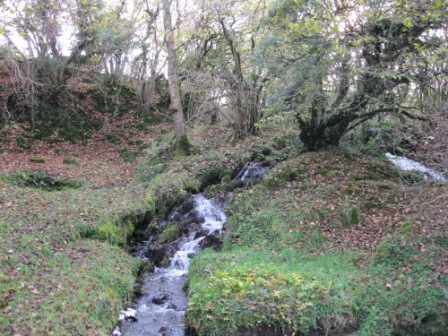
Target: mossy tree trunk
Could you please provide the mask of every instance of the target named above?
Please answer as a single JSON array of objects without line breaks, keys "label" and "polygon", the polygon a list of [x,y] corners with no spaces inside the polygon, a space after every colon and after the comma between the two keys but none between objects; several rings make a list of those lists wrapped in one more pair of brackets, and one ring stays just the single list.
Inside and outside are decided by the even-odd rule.
[{"label": "mossy tree trunk", "polygon": [[178,63],[171,16],[171,0],[162,0],[164,15],[165,41],[167,48],[168,76],[169,86],[169,90],[171,98],[171,108],[174,112],[173,117],[175,126],[176,144],[176,155],[190,155],[190,146],[185,130],[185,124],[182,105],[178,73]]}]

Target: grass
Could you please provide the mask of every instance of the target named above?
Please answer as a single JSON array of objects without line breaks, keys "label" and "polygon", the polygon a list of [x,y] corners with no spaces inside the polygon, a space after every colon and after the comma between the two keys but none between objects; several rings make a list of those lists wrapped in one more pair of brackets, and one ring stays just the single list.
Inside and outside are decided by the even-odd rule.
[{"label": "grass", "polygon": [[215,335],[231,335],[243,330],[272,329],[278,334],[291,335],[297,333],[307,334],[314,325],[317,318],[323,317],[339,322],[338,328],[344,330],[357,303],[347,299],[356,288],[349,285],[350,281],[345,275],[347,271],[354,275],[360,273],[353,265],[349,256],[337,254],[323,258],[308,258],[296,255],[291,259],[292,250],[285,250],[274,256],[268,251],[255,251],[242,248],[224,253],[206,252],[192,262],[189,291],[188,319],[200,334]]},{"label": "grass", "polygon": [[70,165],[74,165],[78,163],[77,162],[76,159],[75,159],[71,157],[65,157],[62,162],[64,164]]},{"label": "grass", "polygon": [[[221,137],[208,138],[213,132],[222,136],[222,130],[218,128],[207,133],[201,133],[191,137],[194,144],[202,153],[214,147],[213,152],[170,161],[170,153],[165,157],[167,145],[162,141],[154,140],[153,152],[147,154],[149,160],[142,159],[138,172],[142,177],[139,182],[132,179],[121,179],[117,184],[114,179],[108,182],[88,180],[109,171],[107,162],[94,162],[88,167],[89,171],[81,172],[84,162],[66,170],[76,169],[86,180],[78,189],[60,188],[48,193],[48,187],[61,179],[43,172],[17,172],[14,182],[8,176],[0,179],[0,203],[1,207],[0,226],[0,307],[2,314],[0,321],[0,334],[73,335],[108,335],[116,322],[120,310],[129,303],[133,290],[133,282],[141,264],[122,250],[122,246],[133,232],[136,224],[149,217],[148,213],[156,213],[161,217],[174,204],[179,202],[192,190],[197,190],[214,180],[235,173],[242,164],[241,157],[255,140],[249,139],[230,148],[226,147]],[[174,238],[175,228],[167,228],[161,237],[168,241]],[[128,160],[134,159],[132,152]],[[163,165],[153,169],[158,163]],[[96,174],[90,175],[92,169]]]},{"label": "grass", "polygon": [[115,323],[119,312],[132,295],[134,278],[139,268],[139,263],[120,248],[111,244],[122,244],[126,239],[128,223],[122,221],[123,218],[137,217],[148,209],[144,199],[144,186],[132,186],[93,190],[86,187],[81,189],[50,192],[32,188],[22,188],[0,181],[0,201],[3,205],[0,229],[1,278],[0,283],[2,318],[0,322],[0,333],[53,335],[96,334],[108,334]]},{"label": "grass", "polygon": [[[130,298],[136,273],[141,264],[121,249],[139,222],[150,213],[160,218],[194,191],[206,190],[210,197],[233,190],[234,197],[225,210],[228,216],[221,251],[206,251],[193,258],[187,285],[190,299],[186,319],[201,335],[261,334],[266,331],[276,335],[349,333],[354,330],[362,336],[447,334],[448,297],[446,289],[448,284],[446,206],[447,186],[434,184],[416,188],[401,184],[398,175],[385,161],[358,156],[342,151],[330,151],[292,156],[288,139],[250,138],[228,145],[221,129],[217,127],[204,130],[195,130],[190,139],[198,154],[173,160],[169,136],[157,138],[136,165],[138,182],[110,183],[90,188],[88,181],[77,189],[54,190],[23,187],[0,179],[0,257],[0,308],[3,314],[0,323],[0,334],[74,335],[109,334],[119,312]],[[276,165],[264,181],[254,186],[231,185],[232,179],[244,163],[254,159],[264,160]],[[161,229],[160,239],[167,242],[176,238],[179,228],[174,225]]]},{"label": "grass", "polygon": [[29,187],[36,188],[49,191],[59,190],[76,189],[81,187],[81,182],[73,179],[64,178],[64,177],[59,178],[55,178],[43,171],[39,170],[37,171],[17,171],[14,173],[4,176],[0,176],[0,179],[11,184],[16,185],[22,187]]},{"label": "grass", "polygon": [[[262,183],[250,189],[237,191],[226,209],[228,220],[225,227],[222,252],[210,251],[200,254],[193,260],[189,277],[189,304],[187,314],[187,321],[203,335],[227,335],[268,330],[275,335],[348,333],[356,329],[359,336],[420,334],[447,334],[448,298],[446,290],[448,281],[446,218],[441,215],[446,207],[444,200],[436,196],[447,192],[447,186],[435,185],[424,189],[406,187],[399,183],[398,174],[391,173],[388,165],[380,160],[365,158],[354,161],[343,152],[307,153],[278,164]],[[427,203],[431,206],[421,206],[416,202]]]}]

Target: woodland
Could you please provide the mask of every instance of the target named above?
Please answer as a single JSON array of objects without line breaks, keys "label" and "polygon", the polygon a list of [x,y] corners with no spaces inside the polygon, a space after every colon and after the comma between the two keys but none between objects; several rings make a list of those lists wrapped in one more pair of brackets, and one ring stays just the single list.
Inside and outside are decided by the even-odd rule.
[{"label": "woodland", "polygon": [[[448,335],[448,322],[448,0],[0,0],[0,335],[111,335],[121,310],[130,305],[139,294],[135,284],[143,273],[168,265],[172,256],[168,251],[189,232],[182,222],[167,225],[164,219],[193,194],[201,193],[221,204],[228,220],[214,243],[194,257],[184,287],[188,300],[185,316],[186,335]],[[437,181],[414,170],[402,171],[393,165],[385,153],[408,157],[441,174]],[[237,181],[238,173],[252,161],[270,169],[265,178],[245,183]],[[154,255],[144,262],[129,253],[133,242],[151,236]]]}]

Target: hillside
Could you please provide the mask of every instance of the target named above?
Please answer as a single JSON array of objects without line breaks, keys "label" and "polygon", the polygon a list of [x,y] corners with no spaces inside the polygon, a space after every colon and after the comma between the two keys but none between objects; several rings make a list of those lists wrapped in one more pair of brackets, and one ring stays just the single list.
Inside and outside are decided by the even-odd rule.
[{"label": "hillside", "polygon": [[[306,334],[337,334],[359,329],[359,335],[400,334],[444,334],[447,309],[446,291],[448,270],[446,211],[448,186],[424,182],[411,185],[383,158],[366,157],[353,150],[331,150],[315,153],[302,152],[294,140],[296,135],[252,137],[229,145],[227,139],[232,136],[226,128],[212,127],[193,132],[190,138],[199,154],[174,160],[164,155],[169,145],[159,134],[167,125],[159,125],[131,141],[143,141],[140,160],[127,163],[119,154],[122,145],[93,140],[87,146],[64,143],[55,148],[38,142],[31,149],[9,150],[1,153],[2,265],[2,332],[14,334],[107,334],[115,323],[119,312],[132,297],[133,283],[140,265],[122,249],[134,230],[161,218],[191,190],[205,190],[207,196],[222,195],[229,182],[224,176],[234,176],[247,160],[264,160],[273,166],[267,178],[259,184],[234,190],[234,197],[225,210],[228,216],[221,250],[203,252],[194,259],[188,283],[189,303],[186,320],[201,334],[213,335],[242,334],[291,334],[296,331]],[[76,190],[66,187],[53,191],[22,186],[21,175],[38,170],[45,172],[55,178],[68,177],[82,183]],[[62,164],[67,157],[75,159],[73,164]],[[44,162],[36,163],[30,158],[43,158]]]}]

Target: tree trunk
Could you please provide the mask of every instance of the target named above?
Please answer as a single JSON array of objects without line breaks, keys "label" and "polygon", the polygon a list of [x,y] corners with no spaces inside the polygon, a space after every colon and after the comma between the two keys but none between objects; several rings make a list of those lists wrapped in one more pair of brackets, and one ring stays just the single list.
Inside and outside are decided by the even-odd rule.
[{"label": "tree trunk", "polygon": [[168,76],[169,86],[169,90],[171,98],[171,108],[174,112],[173,117],[175,126],[176,144],[176,155],[188,155],[190,151],[188,140],[185,131],[185,125],[182,106],[179,84],[178,71],[178,62],[176,52],[170,7],[171,3],[170,0],[162,0],[164,16],[165,41],[167,48]]}]

